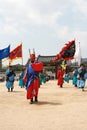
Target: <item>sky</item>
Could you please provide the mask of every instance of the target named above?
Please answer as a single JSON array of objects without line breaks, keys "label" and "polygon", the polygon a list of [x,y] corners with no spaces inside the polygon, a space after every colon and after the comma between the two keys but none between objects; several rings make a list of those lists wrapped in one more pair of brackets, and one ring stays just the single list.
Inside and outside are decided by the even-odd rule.
[{"label": "sky", "polygon": [[[11,50],[13,49],[22,42],[23,47],[23,64],[27,64],[26,63],[29,57],[29,49],[30,49],[32,54],[33,47],[35,50],[36,56],[41,55],[45,56],[48,55],[55,55],[59,53],[59,52],[62,48],[67,42],[75,39],[76,43],[76,46],[80,41],[81,55],[83,58],[87,58],[87,54],[86,56],[87,51],[86,47],[87,37],[87,0],[37,0],[0,0],[0,49],[2,49],[10,44],[11,46]],[[22,63],[22,62],[16,61],[12,64],[16,64],[17,62]]]}]

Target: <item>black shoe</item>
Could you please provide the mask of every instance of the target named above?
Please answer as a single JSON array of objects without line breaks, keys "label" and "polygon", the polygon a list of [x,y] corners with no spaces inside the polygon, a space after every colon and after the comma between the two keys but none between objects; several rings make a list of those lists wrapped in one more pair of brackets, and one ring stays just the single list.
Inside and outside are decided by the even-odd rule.
[{"label": "black shoe", "polygon": [[77,87],[77,85],[74,86]]},{"label": "black shoe", "polygon": [[11,92],[13,92],[13,88],[11,88]]},{"label": "black shoe", "polygon": [[8,88],[8,92],[10,92],[10,88]]},{"label": "black shoe", "polygon": [[84,91],[84,88],[82,88],[82,91]]},{"label": "black shoe", "polygon": [[33,98],[31,98],[30,103],[31,104],[33,104]]},{"label": "black shoe", "polygon": [[37,96],[35,96],[35,102],[38,102]]}]

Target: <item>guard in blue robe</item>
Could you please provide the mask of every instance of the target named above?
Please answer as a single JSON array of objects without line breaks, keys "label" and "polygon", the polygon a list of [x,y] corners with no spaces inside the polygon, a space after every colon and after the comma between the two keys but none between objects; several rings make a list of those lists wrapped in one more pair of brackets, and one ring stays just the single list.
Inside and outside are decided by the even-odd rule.
[{"label": "guard in blue robe", "polygon": [[25,74],[25,72],[23,68],[21,74],[20,72],[19,81],[19,86],[22,88],[25,86],[23,78]]},{"label": "guard in blue robe", "polygon": [[85,78],[86,71],[84,65],[85,64],[81,64],[79,69],[78,70],[79,76],[78,74],[77,86],[78,88],[82,88],[82,91],[84,91],[85,83],[86,79]]},{"label": "guard in blue robe", "polygon": [[78,70],[76,68],[73,72],[72,83],[76,88],[77,86],[77,80]]},{"label": "guard in blue robe", "polygon": [[8,66],[10,67],[6,70],[5,74],[6,76],[6,86],[8,90],[9,93],[11,91],[12,93],[14,86],[14,79],[16,75],[15,74],[13,70],[12,71],[12,66]]},{"label": "guard in blue robe", "polygon": [[69,83],[69,74],[65,74],[64,79],[65,82]]},{"label": "guard in blue robe", "polygon": [[42,71],[39,75],[40,81],[40,85],[43,85],[41,84],[46,83],[46,74],[43,72]]},{"label": "guard in blue robe", "polygon": [[35,54],[31,54],[30,57],[30,61],[31,61],[28,66],[26,70],[26,72],[23,79],[26,87],[27,92],[26,97],[28,99],[30,99],[30,104],[33,104],[33,102],[38,102],[38,93],[40,85],[39,77],[39,73],[43,70],[43,63],[41,62],[35,62]]}]

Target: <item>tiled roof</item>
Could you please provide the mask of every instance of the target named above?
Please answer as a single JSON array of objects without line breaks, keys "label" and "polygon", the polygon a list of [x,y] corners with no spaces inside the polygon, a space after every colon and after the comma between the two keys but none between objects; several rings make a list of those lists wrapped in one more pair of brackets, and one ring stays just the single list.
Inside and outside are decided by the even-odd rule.
[{"label": "tiled roof", "polygon": [[50,60],[54,60],[56,56],[42,56],[40,55],[37,57],[38,61],[45,62],[50,62]]}]

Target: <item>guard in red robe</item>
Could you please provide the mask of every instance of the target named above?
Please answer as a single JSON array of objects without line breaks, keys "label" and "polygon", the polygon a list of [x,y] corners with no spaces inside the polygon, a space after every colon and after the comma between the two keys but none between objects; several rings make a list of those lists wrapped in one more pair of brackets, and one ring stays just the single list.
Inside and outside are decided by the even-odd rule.
[{"label": "guard in red robe", "polygon": [[64,81],[63,75],[64,77],[64,70],[61,68],[63,67],[59,67],[57,74],[57,75],[58,80],[57,85],[59,85],[62,89]]},{"label": "guard in red robe", "polygon": [[35,54],[31,54],[30,57],[30,61],[31,61],[27,68],[26,73],[24,77],[25,87],[26,85],[27,94],[26,98],[29,99],[30,99],[30,104],[33,104],[33,102],[38,102],[38,92],[40,85],[39,77],[39,73],[43,70],[43,63],[41,62],[35,62]]}]

